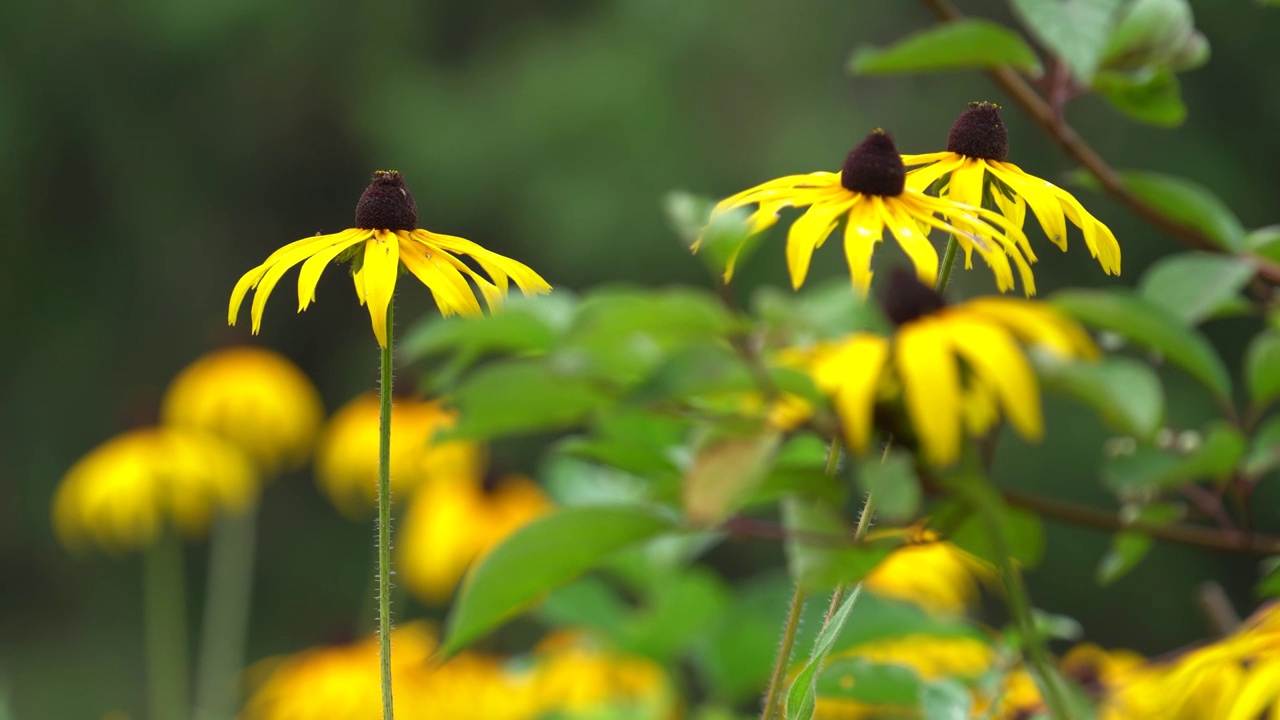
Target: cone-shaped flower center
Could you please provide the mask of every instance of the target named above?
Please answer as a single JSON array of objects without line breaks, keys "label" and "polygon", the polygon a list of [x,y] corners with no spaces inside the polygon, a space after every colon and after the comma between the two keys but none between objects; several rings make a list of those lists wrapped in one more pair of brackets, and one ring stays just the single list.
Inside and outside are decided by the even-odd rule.
[{"label": "cone-shaped flower center", "polygon": [[362,229],[403,230],[413,230],[417,228],[417,217],[416,204],[411,194],[405,185],[403,177],[398,171],[376,171],[373,176],[372,181],[361,196],[356,208],[355,227]]},{"label": "cone-shaped flower center", "polygon": [[895,196],[902,194],[905,184],[905,166],[891,137],[884,130],[877,129],[867,136],[862,143],[849,152],[842,168],[841,183],[847,190],[868,195]]},{"label": "cone-shaped flower center", "polygon": [[1008,155],[1009,143],[1007,130],[1001,118],[999,106],[989,102],[974,102],[969,104],[969,109],[962,113],[954,123],[949,133],[947,145],[947,150],[968,157],[999,161],[1005,161]]},{"label": "cone-shaped flower center", "polygon": [[886,283],[885,290],[880,299],[881,306],[885,314],[897,327],[940,310],[945,306],[945,300],[934,288],[921,282],[915,274],[901,269],[895,269],[890,275]]}]

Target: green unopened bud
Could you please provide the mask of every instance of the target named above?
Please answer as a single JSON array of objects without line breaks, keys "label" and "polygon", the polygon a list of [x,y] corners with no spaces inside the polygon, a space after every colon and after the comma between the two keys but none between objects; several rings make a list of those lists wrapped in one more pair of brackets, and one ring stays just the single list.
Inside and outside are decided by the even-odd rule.
[{"label": "green unopened bud", "polygon": [[1191,6],[1187,0],[1135,0],[1128,8],[1114,30],[1104,53],[1102,66],[1109,70],[1134,71],[1169,66],[1185,54],[1184,60],[1207,60],[1208,50],[1207,41],[1196,32]]}]

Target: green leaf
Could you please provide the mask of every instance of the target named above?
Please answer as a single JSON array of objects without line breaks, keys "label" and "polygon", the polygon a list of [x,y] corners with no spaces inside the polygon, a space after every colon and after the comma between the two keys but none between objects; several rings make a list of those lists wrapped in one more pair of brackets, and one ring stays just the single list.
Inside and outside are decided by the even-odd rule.
[{"label": "green leaf", "polygon": [[893,330],[874,302],[869,302],[858,293],[850,292],[849,282],[839,280],[804,288],[799,294],[772,287],[764,287],[754,294],[752,303],[753,313],[759,317],[775,347],[800,346],[819,340],[861,331],[887,334]]},{"label": "green leaf", "polygon": [[903,523],[915,518],[919,510],[922,495],[919,481],[911,454],[895,449],[886,458],[869,457],[858,462],[857,478],[863,492],[872,494],[875,499],[875,513],[881,520],[891,523]]},{"label": "green leaf", "polygon": [[1110,38],[1103,63],[1105,67],[1130,71],[1191,69],[1207,59],[1207,41],[1196,30],[1189,0],[1133,0],[1126,9]]},{"label": "green leaf", "polygon": [[1189,453],[1184,461],[1181,471],[1186,477],[1191,479],[1202,478],[1217,481],[1223,481],[1232,474],[1244,456],[1246,449],[1246,439],[1237,428],[1223,421],[1216,421],[1207,426],[1199,447]]},{"label": "green leaf", "polygon": [[1132,531],[1121,531],[1113,536],[1111,549],[1102,558],[1097,569],[1097,582],[1101,585],[1109,585],[1124,576],[1140,563],[1154,546],[1154,541],[1149,535]]},{"label": "green leaf", "polygon": [[1149,446],[1140,446],[1135,452],[1110,458],[1103,464],[1102,479],[1109,488],[1123,496],[1144,495],[1153,489],[1175,486],[1191,480],[1208,480],[1219,481],[1231,475],[1244,456],[1247,442],[1239,430],[1220,420],[1207,426],[1198,447],[1183,456]]},{"label": "green leaf", "polygon": [[952,638],[965,638],[986,642],[990,639],[983,630],[961,618],[930,614],[918,606],[909,602],[884,598],[869,590],[860,597],[857,615],[858,621],[846,626],[836,646],[836,651],[842,652],[866,644],[889,638],[896,638],[911,635]]},{"label": "green leaf", "polygon": [[1010,0],[1013,10],[1040,41],[1067,64],[1076,80],[1085,86],[1091,81],[1106,48],[1116,21],[1121,0]]},{"label": "green leaf", "polygon": [[734,586],[732,602],[722,615],[721,622],[703,639],[696,643],[694,658],[715,699],[730,703],[740,703],[750,698],[759,699],[760,690],[768,680],[771,663],[776,652],[781,618],[786,615],[791,594],[791,585],[782,573],[768,573]]},{"label": "green leaf", "polygon": [[1093,89],[1101,94],[1117,109],[1130,118],[1153,126],[1167,128],[1177,127],[1185,122],[1188,111],[1181,97],[1179,81],[1171,69],[1163,68],[1158,70],[1136,75],[1107,71],[1098,72],[1093,82]]},{"label": "green leaf", "polygon": [[683,503],[688,519],[695,524],[709,526],[717,524],[742,505],[770,469],[782,437],[775,431],[767,430],[748,436],[726,437],[713,440],[699,449],[685,477],[683,488]]},{"label": "green leaf", "polygon": [[913,73],[964,68],[988,68],[1007,65],[1039,75],[1041,69],[1035,53],[1016,32],[992,22],[978,19],[967,19],[944,24],[913,34],[887,48],[861,47],[856,50],[849,63],[852,72],[863,74]]},{"label": "green leaf", "polygon": [[837,512],[825,502],[805,497],[791,496],[783,499],[781,506],[783,523],[789,535],[786,545],[789,569],[795,581],[807,590],[820,591],[860,580],[872,571],[894,548],[891,542],[867,542],[854,546],[845,545],[841,537],[853,538]]},{"label": "green leaf", "polygon": [[1250,449],[1241,469],[1245,474],[1256,477],[1272,470],[1280,466],[1280,416],[1270,418],[1257,429],[1251,441]]},{"label": "green leaf", "polygon": [[1255,587],[1255,595],[1261,599],[1274,598],[1280,597],[1280,563],[1274,557],[1263,561],[1264,576]]},{"label": "green leaf", "polygon": [[1158,375],[1146,364],[1134,359],[1111,355],[1092,363],[1067,361],[1045,354],[1037,354],[1036,364],[1046,388],[1079,400],[1096,411],[1105,423],[1119,432],[1144,439],[1150,439],[1163,423],[1165,407],[1164,393]]},{"label": "green leaf", "polygon": [[1273,225],[1252,230],[1246,235],[1245,242],[1247,248],[1260,257],[1271,261],[1280,263],[1280,225]]},{"label": "green leaf", "polygon": [[1053,298],[1054,304],[1083,323],[1114,332],[1141,346],[1158,352],[1201,382],[1224,401],[1230,399],[1231,385],[1228,371],[1208,341],[1167,310],[1145,299],[1118,291],[1072,290],[1057,293]]},{"label": "green leaf", "polygon": [[1121,177],[1124,184],[1130,191],[1176,222],[1204,233],[1220,248],[1234,252],[1243,251],[1245,243],[1245,232],[1239,221],[1227,205],[1209,190],[1197,183],[1183,178],[1142,171],[1122,171]]},{"label": "green leaf", "polygon": [[[1034,568],[1042,560],[1044,553],[1044,532],[1043,523],[1037,515],[1029,511],[994,502],[992,506],[998,513],[1000,530],[1005,544],[1013,559],[1027,568]],[[1000,562],[992,537],[979,512],[967,516],[951,536],[951,541],[960,548],[995,565]]]},{"label": "green leaf", "polygon": [[861,592],[861,585],[855,585],[829,620],[821,629],[815,641],[809,658],[793,680],[786,697],[784,717],[799,720],[807,720],[813,717],[816,703],[817,685],[817,676],[832,648],[844,627]]},{"label": "green leaf", "polygon": [[1149,492],[1149,488],[1181,481],[1182,458],[1170,452],[1146,445],[1137,448],[1134,452],[1107,458],[1101,470],[1102,481],[1105,486],[1122,497]]},{"label": "green leaf", "polygon": [[1280,397],[1280,331],[1267,331],[1256,336],[1249,346],[1246,359],[1246,378],[1250,396],[1255,407],[1262,408],[1268,406]]},{"label": "green leaf", "polygon": [[449,433],[449,437],[489,439],[501,436],[557,430],[575,426],[608,400],[595,384],[580,376],[557,372],[539,360],[514,360],[488,365],[468,376],[451,396],[451,403],[461,411],[458,425]]},{"label": "green leaf", "polygon": [[967,720],[972,717],[972,695],[964,685],[952,679],[932,680],[922,687],[919,696],[919,708],[924,720]]},{"label": "green leaf", "polygon": [[690,249],[698,242],[697,254],[717,277],[722,275],[731,262],[736,266],[747,259],[763,237],[763,233],[751,234],[746,220],[749,214],[741,208],[723,214],[712,220],[711,214],[716,202],[709,198],[678,191],[667,194],[664,204],[664,209],[671,226]]},{"label": "green leaf", "polygon": [[1247,258],[1200,252],[1188,252],[1163,258],[1155,263],[1142,277],[1138,291],[1140,296],[1170,311],[1190,325],[1195,325],[1213,316],[1234,300],[1239,292],[1256,273],[1256,264]]},{"label": "green leaf", "polygon": [[873,705],[909,708],[915,706],[924,682],[913,668],[889,663],[877,663],[861,657],[835,658],[826,665],[818,679],[817,692],[819,697],[835,698]]},{"label": "green leaf", "polygon": [[464,583],[449,619],[442,650],[446,656],[455,653],[533,603],[546,593],[596,566],[615,551],[675,529],[672,521],[649,510],[617,506],[584,507],[560,509],[536,520],[518,530],[490,552],[474,567]]}]

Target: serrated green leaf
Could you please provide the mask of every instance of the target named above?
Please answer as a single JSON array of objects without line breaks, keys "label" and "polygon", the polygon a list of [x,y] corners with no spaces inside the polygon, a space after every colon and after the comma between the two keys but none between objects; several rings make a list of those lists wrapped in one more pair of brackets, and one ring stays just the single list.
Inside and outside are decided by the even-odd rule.
[{"label": "serrated green leaf", "polygon": [[858,462],[857,480],[864,493],[869,493],[875,498],[875,514],[885,522],[897,524],[913,520],[919,511],[922,493],[914,462],[908,453],[894,450],[886,458],[868,457]]},{"label": "serrated green leaf", "polygon": [[991,21],[976,19],[968,19],[944,24],[913,34],[887,48],[859,47],[848,63],[852,72],[862,74],[881,74],[926,72],[965,68],[988,68],[1006,65],[1038,74],[1042,71],[1035,53],[1016,32]]},{"label": "serrated green leaf", "polygon": [[1144,439],[1151,438],[1163,423],[1165,406],[1163,389],[1158,376],[1149,366],[1137,360],[1120,356],[1106,357],[1094,363],[1064,361],[1052,356],[1038,355],[1035,362],[1046,388],[1079,400],[1095,410],[1104,422],[1117,431]]},{"label": "serrated green leaf", "polygon": [[1154,545],[1154,541],[1149,535],[1132,531],[1122,531],[1113,535],[1111,548],[1102,558],[1097,569],[1096,576],[1098,584],[1106,586],[1113,583],[1128,573],[1144,559]]},{"label": "serrated green leaf", "polygon": [[1163,258],[1152,266],[1142,277],[1138,291],[1140,296],[1170,311],[1190,325],[1195,325],[1213,316],[1224,306],[1231,302],[1256,273],[1256,264],[1247,258],[1199,252],[1189,252]]},{"label": "serrated green leaf", "polygon": [[1073,290],[1057,293],[1053,298],[1054,304],[1087,325],[1114,332],[1138,345],[1158,352],[1201,382],[1223,400],[1230,400],[1231,386],[1229,373],[1210,343],[1200,334],[1185,326],[1179,318],[1167,310],[1145,299],[1118,291]]},{"label": "serrated green leaf", "polygon": [[675,526],[670,519],[645,509],[616,506],[561,508],[519,529],[481,559],[473,568],[464,582],[458,599],[450,615],[441,652],[447,656],[455,653],[535,602],[540,596],[589,570],[620,549],[673,530]]},{"label": "serrated green leaf", "polygon": [[817,684],[817,675],[836,641],[845,626],[861,592],[861,585],[856,585],[845,597],[836,611],[820,630],[808,659],[793,680],[786,697],[784,718],[800,720],[810,720],[813,716],[816,704]]},{"label": "serrated green leaf", "polygon": [[1267,331],[1256,336],[1249,346],[1246,358],[1246,378],[1251,400],[1257,408],[1266,407],[1280,397],[1280,331]]},{"label": "serrated green leaf", "polygon": [[837,512],[825,502],[801,496],[791,496],[783,499],[781,504],[783,524],[789,535],[786,546],[789,568],[795,581],[807,590],[820,591],[860,580],[872,571],[894,548],[892,541],[866,542],[852,547],[833,541],[841,536],[852,537],[850,532]]},{"label": "serrated green leaf", "polygon": [[1130,118],[1149,125],[1165,128],[1177,127],[1185,122],[1188,111],[1181,97],[1180,84],[1172,69],[1162,68],[1158,70],[1136,75],[1107,71],[1098,72],[1093,81],[1093,89],[1102,95],[1117,109]]},{"label": "serrated green leaf", "polygon": [[1010,0],[1011,7],[1037,39],[1067,64],[1076,80],[1087,86],[1098,67],[1117,20],[1117,12],[1121,4],[1121,0]]},{"label": "serrated green leaf", "polygon": [[447,435],[458,438],[489,439],[502,436],[560,430],[580,423],[594,410],[609,400],[596,384],[583,377],[554,371],[540,360],[516,360],[488,365],[468,376],[450,396],[451,403],[460,410],[459,424]]}]

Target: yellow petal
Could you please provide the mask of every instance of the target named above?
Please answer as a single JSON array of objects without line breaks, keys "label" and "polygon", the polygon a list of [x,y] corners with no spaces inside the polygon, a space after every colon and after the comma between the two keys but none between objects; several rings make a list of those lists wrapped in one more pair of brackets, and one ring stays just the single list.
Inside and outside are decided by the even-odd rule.
[{"label": "yellow petal", "polygon": [[730,196],[719,202],[712,210],[713,218],[738,207],[771,199],[778,199],[784,194],[799,189],[828,187],[839,184],[839,173],[817,172],[815,173],[784,176],[752,187]]},{"label": "yellow petal", "polygon": [[1271,659],[1254,665],[1247,672],[1246,678],[1231,704],[1231,711],[1225,720],[1253,720],[1275,703],[1280,695],[1280,660]]},{"label": "yellow petal", "polygon": [[1024,198],[1039,222],[1048,238],[1065,252],[1067,246],[1066,223],[1061,204],[1052,192],[1053,184],[1028,174],[1012,163],[991,161],[989,167],[995,176],[1006,183],[1015,193]]},{"label": "yellow petal", "polygon": [[305,310],[314,299],[317,283],[323,271],[332,260],[351,247],[364,240],[371,233],[367,231],[361,231],[357,233],[352,233],[344,240],[332,246],[318,252],[304,262],[300,270],[298,282],[298,288],[299,312]]},{"label": "yellow petal", "polygon": [[508,287],[508,276],[526,295],[550,292],[551,287],[540,275],[524,264],[491,251],[472,241],[459,237],[434,233],[423,230],[414,230],[411,234],[414,239],[428,246],[435,246],[453,253],[460,253],[473,257],[491,278],[493,283],[505,294]]},{"label": "yellow petal", "polygon": [[869,290],[873,275],[871,268],[872,257],[877,244],[882,241],[883,231],[882,223],[873,203],[864,198],[853,206],[848,215],[844,235],[844,248],[853,284],[860,293],[865,294]]},{"label": "yellow petal", "polygon": [[906,187],[917,191],[924,192],[940,178],[948,176],[965,162],[964,157],[951,153],[945,153],[951,156],[933,164],[910,171],[906,174]]},{"label": "yellow petal", "polygon": [[924,318],[904,325],[897,333],[894,357],[895,365],[901,378],[907,411],[918,436],[926,460],[934,466],[948,466],[959,458],[961,433],[960,387],[958,369],[946,328],[935,318]]},{"label": "yellow petal", "polygon": [[257,284],[251,308],[252,332],[256,334],[260,329],[262,315],[268,297],[285,272],[315,253],[334,244],[344,241],[352,231],[345,231],[338,234],[314,237],[305,242],[292,244],[296,248],[288,252],[272,254],[277,258]]},{"label": "yellow petal", "polygon": [[366,243],[362,273],[364,277],[368,307],[374,332],[380,346],[387,347],[387,312],[393,297],[399,269],[399,241],[395,234],[389,231],[376,230],[374,239]]},{"label": "yellow petal", "polygon": [[786,244],[786,255],[793,288],[798,290],[805,281],[814,250],[821,245],[834,229],[839,215],[849,209],[859,199],[855,194],[846,192],[842,200],[834,200],[813,206],[794,222],[788,233]]},{"label": "yellow petal", "polygon": [[997,325],[972,320],[959,315],[949,313],[942,319],[950,333],[953,346],[984,385],[994,389],[1012,426],[1024,437],[1031,440],[1039,440],[1043,434],[1041,409],[1038,388],[1031,366],[1017,344],[1008,333]]},{"label": "yellow petal", "polygon": [[814,367],[815,384],[833,395],[835,407],[845,433],[846,442],[851,450],[860,453],[865,451],[870,438],[877,387],[888,356],[888,341],[882,337],[870,334],[856,334],[825,355]]},{"label": "yellow petal", "polygon": [[986,172],[984,161],[967,157],[952,173],[950,182],[946,195],[949,200],[973,207],[979,207],[982,203],[983,186]]},{"label": "yellow petal", "polygon": [[1042,346],[1047,350],[1061,357],[1075,357],[1092,358],[1098,356],[1098,350],[1086,332],[1077,324],[1049,306],[1021,300],[993,297],[985,297],[971,300],[955,308],[955,312],[972,313],[1006,326],[1026,343]]},{"label": "yellow petal", "polygon": [[400,245],[400,258],[408,269],[425,285],[430,289],[442,314],[448,316],[458,313],[467,316],[476,316],[482,314],[482,310],[466,278],[451,265],[446,262],[441,262],[420,244],[416,242],[405,242]]},{"label": "yellow petal", "polygon": [[364,282],[363,270],[362,269],[353,273],[352,276],[354,287],[360,305],[363,306],[366,304],[366,294]]},{"label": "yellow petal", "polygon": [[1085,210],[1081,204],[1068,192],[1056,186],[1052,186],[1053,193],[1060,201],[1067,217],[1081,229],[1087,246],[1092,256],[1098,259],[1101,266],[1107,274],[1118,275],[1120,271],[1120,247],[1110,229]]},{"label": "yellow petal", "polygon": [[884,224],[896,238],[899,245],[912,261],[920,281],[931,286],[937,282],[939,258],[936,250],[926,235],[922,234],[903,200],[897,197],[882,197],[876,196],[874,200],[876,211]]},{"label": "yellow petal", "polygon": [[943,151],[934,153],[918,154],[906,154],[900,155],[905,166],[909,166],[922,165],[942,161],[959,160],[963,158],[959,154],[949,151]]},{"label": "yellow petal", "polygon": [[[244,274],[238,281],[234,288],[230,299],[228,313],[228,324],[234,326],[236,321],[239,309],[248,291],[252,288],[257,286],[267,272],[283,257],[299,250],[322,247],[327,243],[344,235],[347,231],[333,235],[328,235],[308,237],[288,244],[272,253],[263,263]],[[304,257],[311,253],[307,252]]]}]

